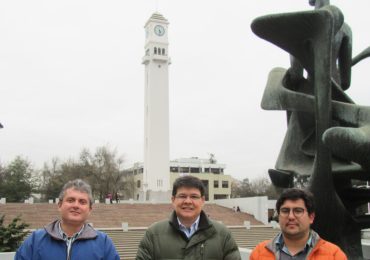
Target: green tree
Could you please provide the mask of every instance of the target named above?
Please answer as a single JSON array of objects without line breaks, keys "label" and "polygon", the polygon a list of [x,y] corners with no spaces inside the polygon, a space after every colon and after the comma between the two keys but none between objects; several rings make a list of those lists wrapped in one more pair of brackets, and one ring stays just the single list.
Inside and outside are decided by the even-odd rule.
[{"label": "green tree", "polygon": [[9,252],[16,251],[26,235],[28,234],[23,230],[29,226],[29,225],[23,222],[21,222],[21,218],[19,216],[13,219],[11,223],[7,226],[4,226],[4,221],[5,215],[0,216],[0,252]]},{"label": "green tree", "polygon": [[59,164],[60,162],[58,158],[53,158],[51,161],[51,166],[47,163],[45,163],[41,172],[41,187],[40,191],[43,196],[44,201],[45,200],[52,199],[57,198],[61,189],[64,184],[64,179],[62,175],[60,169],[59,171],[60,166]]},{"label": "green tree", "polygon": [[274,187],[268,178],[264,177],[260,178],[258,178],[251,181],[247,178],[243,179],[243,181],[237,181],[232,184],[232,192],[231,197],[245,197],[264,196],[268,196],[269,199],[272,199],[277,198],[278,195]]},{"label": "green tree", "polygon": [[10,164],[0,169],[1,174],[0,189],[0,197],[6,197],[8,202],[21,202],[26,199],[29,198],[35,186],[36,182],[31,165],[27,160],[17,156]]},{"label": "green tree", "polygon": [[246,178],[241,181],[235,180],[232,184],[232,191],[231,197],[248,197],[255,196],[255,194],[251,189],[251,184],[248,178]]},{"label": "green tree", "polygon": [[135,197],[135,193],[137,185],[137,184],[135,181],[134,175],[129,173],[130,174],[124,174],[124,178],[123,176],[124,181],[123,186],[124,188],[122,189],[123,193],[122,195],[127,199],[134,199]]},{"label": "green tree", "polygon": [[104,200],[107,193],[114,193],[124,189],[125,185],[121,175],[123,175],[122,170],[123,158],[118,156],[116,150],[112,149],[108,146],[103,146],[96,149],[95,153],[91,153],[88,149],[82,149],[78,160],[70,159],[64,162],[60,162],[58,159],[54,159],[51,164],[45,164],[42,173],[44,179],[42,192],[46,200],[58,197],[60,191],[65,183],[70,180],[78,178],[84,179],[91,185],[94,198],[95,197],[102,201]]},{"label": "green tree", "polygon": [[122,168],[123,162],[123,158],[117,156],[117,150],[113,148],[113,150],[106,146],[98,147],[94,155],[90,155],[86,152],[86,158],[83,162],[85,163],[84,168],[89,172],[90,182],[93,186],[94,192],[100,200],[104,200],[105,196],[109,193],[115,194],[115,193],[124,188],[123,173]]}]

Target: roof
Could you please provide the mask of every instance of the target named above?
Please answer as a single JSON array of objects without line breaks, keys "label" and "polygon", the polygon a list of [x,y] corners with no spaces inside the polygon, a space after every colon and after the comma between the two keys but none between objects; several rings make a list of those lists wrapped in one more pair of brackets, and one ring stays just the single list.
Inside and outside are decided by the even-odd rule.
[{"label": "roof", "polygon": [[167,24],[169,23],[167,19],[161,14],[157,12],[154,12],[150,18],[149,18],[144,27],[146,27],[149,22],[158,22]]},{"label": "roof", "polygon": [[161,14],[157,12],[153,13],[150,19],[160,20],[168,22],[166,18],[163,18],[165,17]]}]

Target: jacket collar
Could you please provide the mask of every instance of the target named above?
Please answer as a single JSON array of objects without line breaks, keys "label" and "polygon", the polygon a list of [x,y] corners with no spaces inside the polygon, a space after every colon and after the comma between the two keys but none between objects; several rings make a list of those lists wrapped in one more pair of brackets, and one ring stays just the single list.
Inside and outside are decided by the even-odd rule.
[{"label": "jacket collar", "polygon": [[[63,240],[63,238],[59,231],[59,224],[60,220],[56,220],[44,227],[45,231],[52,237],[57,240]],[[97,233],[95,229],[89,224],[85,224],[85,226],[80,234],[76,240],[85,239],[92,239],[96,237],[97,235]]]},{"label": "jacket collar", "polygon": [[[271,240],[267,243],[265,247],[269,250],[274,253],[274,254],[279,253],[279,248],[277,248],[278,240],[282,234],[280,231],[272,240]],[[314,230],[310,230],[311,234],[311,243],[312,247],[310,248],[315,248],[320,239],[319,235]],[[308,255],[310,252],[309,250],[309,252]]]},{"label": "jacket collar", "polygon": [[187,245],[186,245],[185,249],[187,249],[195,245],[203,242],[216,233],[216,230],[212,222],[206,215],[203,210],[202,210],[200,214],[198,229],[190,238],[187,238],[185,234],[179,229],[179,225],[177,220],[177,216],[175,211],[173,211],[170,217],[169,221],[170,225],[174,227],[184,239],[188,241]]},{"label": "jacket collar", "polygon": [[[206,215],[203,210],[202,210],[200,214],[200,217],[198,226],[198,230],[203,229],[205,229],[213,225],[211,221],[210,221]],[[177,218],[176,212],[174,211],[173,211],[170,217],[169,221],[172,226],[179,230],[179,224]]]}]

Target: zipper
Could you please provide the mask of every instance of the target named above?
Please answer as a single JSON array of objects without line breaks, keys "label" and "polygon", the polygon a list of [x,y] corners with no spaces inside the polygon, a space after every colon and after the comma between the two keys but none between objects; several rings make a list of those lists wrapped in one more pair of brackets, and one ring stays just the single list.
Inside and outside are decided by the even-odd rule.
[{"label": "zipper", "polygon": [[204,243],[202,243],[200,247],[200,253],[201,259],[204,259]]}]

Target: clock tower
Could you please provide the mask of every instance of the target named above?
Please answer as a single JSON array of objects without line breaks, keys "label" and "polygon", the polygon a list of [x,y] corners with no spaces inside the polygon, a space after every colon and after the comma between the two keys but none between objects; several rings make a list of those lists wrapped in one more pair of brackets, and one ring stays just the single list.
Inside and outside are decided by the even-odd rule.
[{"label": "clock tower", "polygon": [[144,125],[144,167],[143,178],[139,200],[146,201],[168,201],[171,195],[170,186],[169,153],[169,73],[168,68],[170,63],[170,59],[168,55],[168,21],[160,14],[156,12],[149,19],[144,26],[145,30],[145,53],[142,62],[145,66],[145,90]]}]

